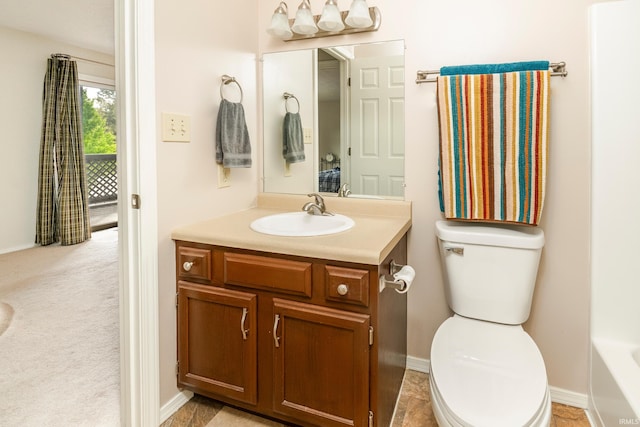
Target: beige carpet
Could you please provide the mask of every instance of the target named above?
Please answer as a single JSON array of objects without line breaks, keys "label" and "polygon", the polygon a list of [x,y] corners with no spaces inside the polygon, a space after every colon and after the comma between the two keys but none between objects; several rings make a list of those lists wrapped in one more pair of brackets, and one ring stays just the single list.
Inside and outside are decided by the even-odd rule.
[{"label": "beige carpet", "polygon": [[119,425],[119,332],[117,243],[117,229],[94,232],[91,241],[71,246],[51,245],[0,255],[0,303],[13,309],[12,316],[1,314],[6,330],[0,336],[0,426],[40,427],[45,426],[97,426],[114,427]]},{"label": "beige carpet", "polygon": [[282,424],[251,414],[226,406],[220,410],[210,422],[205,427],[262,427],[260,426],[269,427],[283,427],[283,424]]}]

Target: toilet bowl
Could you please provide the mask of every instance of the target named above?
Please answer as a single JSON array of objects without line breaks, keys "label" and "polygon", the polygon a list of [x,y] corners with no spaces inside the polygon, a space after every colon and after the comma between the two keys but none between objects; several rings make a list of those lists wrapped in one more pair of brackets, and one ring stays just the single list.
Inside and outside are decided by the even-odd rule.
[{"label": "toilet bowl", "polygon": [[551,404],[544,361],[534,341],[521,326],[529,316],[540,254],[545,241],[541,228],[438,221],[436,230],[445,279],[447,302],[455,314],[439,327],[433,339],[430,358],[430,388],[432,408],[440,426],[489,427],[526,427],[548,426],[551,418]]},{"label": "toilet bowl", "polygon": [[518,325],[504,325],[471,319],[455,315],[443,323],[437,331],[432,344],[430,375],[430,386],[432,409],[440,426],[493,427],[548,426],[551,415],[551,405],[544,362],[537,347],[529,335]]}]

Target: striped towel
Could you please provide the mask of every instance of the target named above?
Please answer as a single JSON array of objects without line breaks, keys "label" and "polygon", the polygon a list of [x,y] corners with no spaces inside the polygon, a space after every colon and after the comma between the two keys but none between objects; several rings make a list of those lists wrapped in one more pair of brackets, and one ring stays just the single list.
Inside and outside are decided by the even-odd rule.
[{"label": "striped towel", "polygon": [[526,63],[445,67],[438,78],[437,89],[440,135],[440,153],[439,192],[441,209],[447,218],[475,221],[520,223],[534,225],[539,223],[544,201],[548,132],[549,64],[546,60]]}]

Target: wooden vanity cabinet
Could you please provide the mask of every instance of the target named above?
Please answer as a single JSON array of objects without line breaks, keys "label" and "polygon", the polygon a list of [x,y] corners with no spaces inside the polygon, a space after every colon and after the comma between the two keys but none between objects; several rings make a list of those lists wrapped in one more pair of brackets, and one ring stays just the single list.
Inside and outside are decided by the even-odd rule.
[{"label": "wooden vanity cabinet", "polygon": [[406,296],[389,289],[379,292],[379,274],[389,275],[389,262],[406,263],[406,236],[397,245],[381,265],[357,264],[236,249],[180,241],[176,242],[178,348],[178,386],[244,409],[293,424],[305,426],[389,426],[404,374],[406,359]]}]

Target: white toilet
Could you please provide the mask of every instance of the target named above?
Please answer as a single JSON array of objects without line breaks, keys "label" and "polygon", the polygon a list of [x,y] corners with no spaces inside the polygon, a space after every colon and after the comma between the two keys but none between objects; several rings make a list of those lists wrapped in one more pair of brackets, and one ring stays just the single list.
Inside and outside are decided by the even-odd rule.
[{"label": "white toilet", "polygon": [[430,358],[430,389],[433,411],[440,426],[505,427],[548,426],[551,418],[551,404],[544,361],[537,346],[521,325],[529,316],[539,260],[544,241],[543,230],[533,227],[466,223],[450,221],[437,221],[436,230],[445,279],[448,304],[455,314],[439,327],[433,339]]}]

